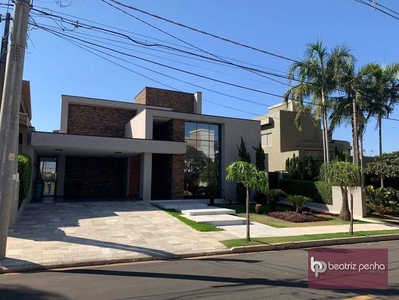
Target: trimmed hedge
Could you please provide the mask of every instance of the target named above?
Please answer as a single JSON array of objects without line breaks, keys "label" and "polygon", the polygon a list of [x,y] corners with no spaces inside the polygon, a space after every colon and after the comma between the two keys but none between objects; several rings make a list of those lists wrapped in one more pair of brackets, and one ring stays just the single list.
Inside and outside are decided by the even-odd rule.
[{"label": "trimmed hedge", "polygon": [[308,181],[300,180],[284,179],[279,181],[280,189],[290,195],[301,195],[306,196],[310,198],[315,202],[327,204],[332,204],[332,184],[330,183],[319,181]]},{"label": "trimmed hedge", "polygon": [[19,156],[18,154],[18,170],[20,183],[19,190],[19,205],[21,205],[23,201],[27,196],[29,192],[31,183],[31,178],[32,166],[31,157],[28,155],[24,154],[20,154]]}]

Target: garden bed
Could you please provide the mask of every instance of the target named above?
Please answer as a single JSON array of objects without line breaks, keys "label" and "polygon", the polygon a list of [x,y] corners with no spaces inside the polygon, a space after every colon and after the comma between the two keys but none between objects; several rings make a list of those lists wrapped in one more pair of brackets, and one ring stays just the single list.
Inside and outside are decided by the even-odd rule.
[{"label": "garden bed", "polygon": [[268,212],[267,216],[279,219],[285,221],[297,223],[304,222],[312,222],[327,221],[330,219],[325,217],[315,215],[311,213],[306,213],[306,212],[301,214],[299,213],[287,211],[283,212],[278,211],[280,212]]}]

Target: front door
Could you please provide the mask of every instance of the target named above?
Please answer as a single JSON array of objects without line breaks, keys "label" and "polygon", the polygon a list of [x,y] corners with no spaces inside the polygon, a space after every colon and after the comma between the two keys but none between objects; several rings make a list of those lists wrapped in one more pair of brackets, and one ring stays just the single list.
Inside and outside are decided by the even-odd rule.
[{"label": "front door", "polygon": [[57,157],[40,157],[40,172],[45,185],[44,187],[43,196],[45,196],[54,197],[56,193],[55,194],[56,189],[57,169]]}]

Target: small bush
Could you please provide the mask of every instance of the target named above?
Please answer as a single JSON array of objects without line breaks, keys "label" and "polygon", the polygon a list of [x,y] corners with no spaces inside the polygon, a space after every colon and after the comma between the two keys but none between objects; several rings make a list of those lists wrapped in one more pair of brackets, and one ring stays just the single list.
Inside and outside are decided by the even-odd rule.
[{"label": "small bush", "polygon": [[312,215],[314,214],[300,214],[293,212],[271,212],[267,214],[269,215],[267,216],[272,217],[282,220],[296,223],[303,222],[312,222],[323,221],[327,221],[328,219],[323,217]]},{"label": "small bush", "polygon": [[367,197],[366,202],[368,210],[372,212],[376,212],[380,214],[386,214],[399,215],[399,191],[390,187],[386,188],[379,188],[375,189],[372,185],[366,187],[366,195]]},{"label": "small bush", "polygon": [[28,155],[24,154],[20,154],[19,156],[18,154],[18,170],[20,182],[19,191],[19,206],[21,205],[23,201],[27,196],[29,192],[31,184],[31,178],[32,166],[31,157]]},{"label": "small bush", "polygon": [[289,195],[287,198],[288,201],[292,204],[294,209],[296,213],[302,213],[302,209],[305,203],[306,203],[312,200],[311,198],[301,195]]}]

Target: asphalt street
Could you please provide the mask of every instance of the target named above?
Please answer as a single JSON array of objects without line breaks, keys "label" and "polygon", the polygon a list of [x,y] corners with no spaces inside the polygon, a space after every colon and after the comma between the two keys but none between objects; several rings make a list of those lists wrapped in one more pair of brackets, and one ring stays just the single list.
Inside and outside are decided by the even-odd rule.
[{"label": "asphalt street", "polygon": [[389,257],[389,289],[377,290],[331,290],[309,289],[307,279],[307,249],[291,250],[234,255],[213,256],[191,259],[168,260],[103,266],[52,270],[37,272],[17,274],[4,274],[0,276],[0,300],[23,299],[93,299],[97,300],[146,299],[290,299],[355,299],[359,300],[378,299],[399,299],[399,244],[396,240],[391,242],[383,242],[337,246],[332,248],[388,249]]}]

